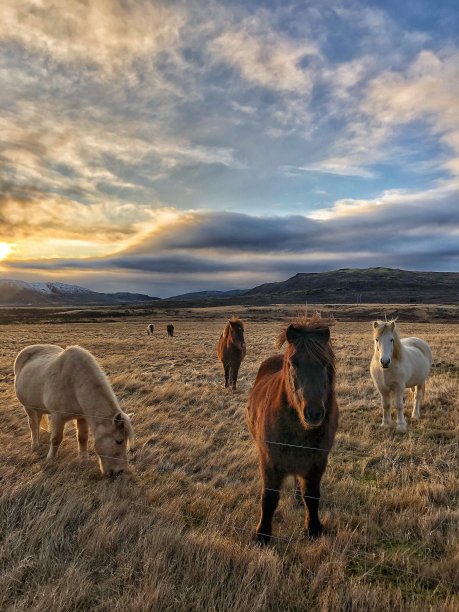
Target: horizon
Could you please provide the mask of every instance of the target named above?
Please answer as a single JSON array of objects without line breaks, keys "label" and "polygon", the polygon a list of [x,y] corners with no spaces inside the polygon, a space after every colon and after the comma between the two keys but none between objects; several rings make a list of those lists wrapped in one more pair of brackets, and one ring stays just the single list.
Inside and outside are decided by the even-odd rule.
[{"label": "horizon", "polygon": [[[226,293],[230,291],[239,291],[243,292],[250,291],[256,287],[266,284],[272,284],[285,282],[300,275],[307,274],[320,274],[342,272],[357,272],[383,270],[395,272],[440,274],[447,273],[457,274],[457,272],[447,272],[427,270],[408,270],[397,268],[389,268],[382,266],[377,266],[366,268],[341,268],[319,272],[310,271],[308,272],[297,272],[291,276],[277,281],[268,281],[259,285],[248,287],[241,287],[230,290],[223,288],[219,288],[208,290],[197,289],[192,292],[178,293],[160,297],[149,294],[143,294],[149,297],[166,300],[185,295],[196,293],[196,294],[209,292]],[[66,285],[70,287],[76,286],[70,283],[66,283],[52,279],[34,280],[27,281],[17,278],[4,278],[0,277],[0,283],[4,282],[38,284],[59,284]],[[139,293],[125,291],[122,286],[117,292],[106,292],[100,291],[100,293]],[[82,289],[90,289],[81,285],[75,285]],[[91,291],[99,292],[95,288]]]},{"label": "horizon", "polygon": [[100,2],[85,9],[82,4],[55,0],[49,5],[20,0],[6,0],[0,9],[1,110],[0,277],[31,282],[64,282],[107,293],[124,291],[162,297],[192,292],[240,289],[284,280],[298,273],[382,267],[412,271],[456,272],[459,268],[459,5],[447,0],[433,5],[427,0],[400,5],[394,2],[287,2],[261,1],[254,3],[195,0],[188,2]]}]

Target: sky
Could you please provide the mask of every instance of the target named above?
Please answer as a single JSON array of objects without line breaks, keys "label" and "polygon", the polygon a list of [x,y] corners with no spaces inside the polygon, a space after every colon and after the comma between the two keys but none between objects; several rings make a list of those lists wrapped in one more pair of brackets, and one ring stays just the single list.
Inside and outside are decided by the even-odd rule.
[{"label": "sky", "polygon": [[387,266],[413,270],[457,271],[459,262],[459,5],[456,0],[359,1],[355,0],[247,1],[59,0],[2,0],[0,7],[0,278],[50,280],[79,284],[97,291],[133,291],[163,297],[196,290],[247,288],[304,272],[353,267]]}]

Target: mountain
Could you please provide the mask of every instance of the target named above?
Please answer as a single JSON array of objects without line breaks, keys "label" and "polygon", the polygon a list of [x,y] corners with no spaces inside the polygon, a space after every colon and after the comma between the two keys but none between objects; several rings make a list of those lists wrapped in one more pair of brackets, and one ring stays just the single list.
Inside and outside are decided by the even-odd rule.
[{"label": "mountain", "polygon": [[202,291],[180,294],[166,299],[170,300],[183,301],[194,300],[218,298],[225,298],[238,296],[244,294],[247,290],[234,289],[236,290],[220,291],[215,290],[213,291]]},{"label": "mountain", "polygon": [[151,301],[160,299],[148,295],[129,293],[101,293],[92,291],[83,287],[56,282],[27,282],[18,280],[0,279],[0,306],[18,306],[87,305],[131,304]]},{"label": "mountain", "polygon": [[314,303],[354,303],[358,301],[364,303],[459,303],[459,272],[416,272],[380,267],[364,269],[342,269],[330,272],[314,273],[299,273],[283,282],[266,283],[246,291],[242,296],[245,300],[275,303],[303,303],[307,301]]}]

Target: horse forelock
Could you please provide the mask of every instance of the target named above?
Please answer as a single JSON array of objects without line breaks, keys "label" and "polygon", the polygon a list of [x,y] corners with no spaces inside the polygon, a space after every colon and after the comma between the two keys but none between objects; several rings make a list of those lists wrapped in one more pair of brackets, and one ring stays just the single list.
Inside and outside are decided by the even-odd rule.
[{"label": "horse forelock", "polygon": [[326,365],[330,366],[332,371],[335,372],[335,355],[330,341],[322,342],[317,339],[316,333],[328,331],[335,324],[335,320],[330,318],[323,318],[318,315],[309,318],[300,316],[279,333],[277,340],[276,345],[279,350],[287,340],[287,330],[290,325],[294,326],[298,333],[298,337],[286,351],[290,355],[292,351],[298,350],[305,351],[312,361],[318,361]]},{"label": "horse forelock", "polygon": [[243,332],[244,330],[244,324],[242,320],[240,318],[233,316],[226,323],[223,333],[224,337],[227,337],[230,333],[231,329],[231,325],[233,325],[238,324],[241,328]]},{"label": "horse forelock", "polygon": [[[373,330],[373,335],[375,340],[379,340],[379,339],[389,328],[391,332],[392,331],[394,338],[393,357],[396,359],[400,358],[402,350],[402,346],[400,337],[396,326],[397,318],[395,318],[385,321],[379,320],[375,322],[376,324]],[[377,350],[375,346],[375,351]]]}]

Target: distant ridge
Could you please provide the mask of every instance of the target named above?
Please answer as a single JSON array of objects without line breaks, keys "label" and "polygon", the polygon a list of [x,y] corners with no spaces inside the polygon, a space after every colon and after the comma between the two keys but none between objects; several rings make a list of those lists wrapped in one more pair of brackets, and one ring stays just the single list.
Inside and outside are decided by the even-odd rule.
[{"label": "distant ridge", "polygon": [[459,272],[419,272],[381,267],[363,269],[352,269],[346,268],[328,272],[314,273],[299,273],[285,281],[264,284],[250,289],[243,294],[244,298],[260,299],[283,303],[303,303],[307,301],[314,303],[354,303],[359,301],[365,303],[459,303]]},{"label": "distant ridge", "polygon": [[123,292],[115,293],[101,293],[92,291],[83,287],[57,282],[27,282],[19,280],[0,279],[0,306],[19,306],[98,305],[132,304],[160,300],[158,298],[147,295]]},{"label": "distant ridge", "polygon": [[248,290],[244,290],[234,289],[236,290],[220,291],[214,290],[204,291],[200,291],[176,295],[166,299],[170,300],[179,301],[195,300],[213,298],[224,298],[236,296],[243,294]]},{"label": "distant ridge", "polygon": [[284,281],[266,283],[247,290],[237,290],[225,292],[215,292],[207,291],[184,294],[163,300],[169,304],[186,302],[189,307],[242,304],[249,305],[320,303],[339,304],[371,303],[404,304],[416,303],[445,304],[459,304],[459,272],[419,272],[379,267],[362,269],[346,268],[333,271],[314,273],[298,273]]}]

